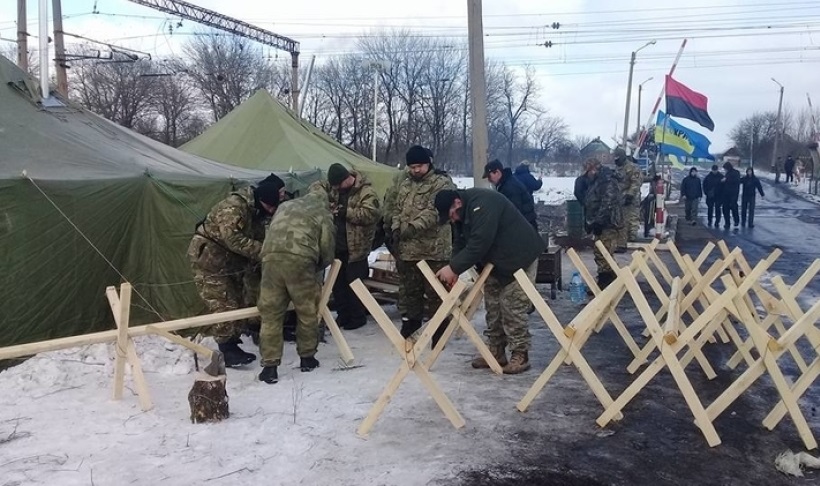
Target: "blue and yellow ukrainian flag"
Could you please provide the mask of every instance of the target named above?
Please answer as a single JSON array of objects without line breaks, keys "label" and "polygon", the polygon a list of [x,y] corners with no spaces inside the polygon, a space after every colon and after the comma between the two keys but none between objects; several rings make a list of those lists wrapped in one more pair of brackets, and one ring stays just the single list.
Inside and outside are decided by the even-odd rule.
[{"label": "blue and yellow ukrainian flag", "polygon": [[655,141],[662,153],[674,156],[713,160],[715,159],[709,152],[709,147],[711,143],[706,137],[692,130],[686,128],[674,121],[663,112],[659,111],[655,128],[654,137]]}]

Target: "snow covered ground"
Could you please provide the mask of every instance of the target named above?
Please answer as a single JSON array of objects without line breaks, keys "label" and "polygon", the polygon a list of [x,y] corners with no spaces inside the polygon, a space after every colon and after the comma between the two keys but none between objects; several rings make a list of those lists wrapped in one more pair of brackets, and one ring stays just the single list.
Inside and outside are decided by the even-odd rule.
[{"label": "snow covered ground", "polygon": [[[566,200],[574,198],[573,194],[575,177],[543,177],[543,187],[533,195],[536,201],[541,201],[548,205],[560,205]],[[454,177],[453,179],[456,186],[463,189],[474,187],[473,177]]]},{"label": "snow covered ground", "polygon": [[[451,341],[434,369],[435,378],[467,420],[466,428],[456,432],[411,372],[366,440],[356,436],[356,429],[400,363],[382,332],[373,324],[345,333],[360,367],[342,371],[333,341],[321,345],[317,356],[323,365],[312,373],[300,373],[294,345],[287,342],[278,385],[267,385],[257,381],[258,366],[228,371],[231,418],[219,424],[192,425],[186,396],[194,380],[192,353],[156,337],[137,338],[136,342],[156,408],[142,413],[130,387],[121,402],[110,401],[114,356],[113,345],[100,345],[42,354],[0,374],[0,484],[7,485],[169,484],[235,484],[246,481],[276,485],[414,485],[435,483],[436,478],[453,478],[454,470],[486,463],[488,457],[504,458],[504,444],[494,451],[486,441],[476,448],[476,436],[485,436],[519,416],[513,405],[535,377],[533,372],[514,377],[498,377],[488,372],[472,370],[469,365],[474,350],[466,339]],[[502,380],[520,383],[514,389],[499,390]],[[252,343],[245,348],[257,352]]]},{"label": "snow covered ground", "polygon": [[[810,183],[813,184],[809,179],[810,178],[804,176],[799,183],[791,184],[789,187],[806,199],[812,202],[820,204],[820,196],[816,195],[810,193]],[[775,174],[769,172],[761,171],[754,173],[759,177],[764,178],[771,181],[775,181]],[[785,184],[785,174],[781,174],[781,184]]]}]

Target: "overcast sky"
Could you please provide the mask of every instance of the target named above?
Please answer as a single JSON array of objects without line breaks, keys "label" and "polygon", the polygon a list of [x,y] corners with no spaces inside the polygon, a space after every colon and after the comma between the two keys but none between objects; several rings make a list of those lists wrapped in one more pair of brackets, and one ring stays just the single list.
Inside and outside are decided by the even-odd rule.
[{"label": "overcast sky", "polygon": [[[796,111],[807,105],[806,92],[813,94],[817,105],[820,99],[820,1],[643,0],[483,0],[486,56],[519,67],[529,65],[536,69],[542,87],[541,104],[567,121],[573,134],[601,137],[608,142],[622,131],[630,52],[655,38],[657,43],[639,51],[635,70],[630,131],[635,130],[637,85],[650,77],[655,78],[644,85],[641,121],[647,118],[683,38],[690,38],[675,74],[676,79],[709,97],[709,111],[716,125],[714,133],[684,122],[712,139],[712,152],[721,152],[732,145],[727,134],[739,120],[755,111],[777,109],[778,87],[770,78],[774,77],[785,86],[785,104]],[[302,0],[294,2],[253,0],[187,0],[300,41],[303,63],[314,53],[319,63],[331,56],[355,51],[356,36],[376,28],[405,27],[432,35],[445,35],[466,41],[467,0]],[[160,57],[182,52],[180,46],[197,27],[186,20],[177,28],[178,19],[123,0],[63,0],[64,31],[149,52]],[[3,0],[0,4],[0,42],[16,38],[16,0]],[[37,1],[29,0],[29,32],[36,36]],[[544,41],[553,41],[551,49],[543,46]],[[557,30],[549,27],[555,22],[561,23]],[[279,53],[279,60],[288,58],[287,53]]]}]

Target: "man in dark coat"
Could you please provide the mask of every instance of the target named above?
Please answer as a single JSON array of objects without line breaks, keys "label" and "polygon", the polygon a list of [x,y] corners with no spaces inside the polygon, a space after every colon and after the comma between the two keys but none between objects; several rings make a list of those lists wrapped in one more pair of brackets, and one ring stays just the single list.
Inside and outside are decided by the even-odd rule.
[{"label": "man in dark coat", "polygon": [[722,182],[722,199],[724,222],[724,229],[729,229],[730,225],[730,213],[735,227],[739,226],[739,220],[738,201],[740,193],[741,177],[740,172],[733,168],[731,162],[726,162],[723,167],[725,172]]},{"label": "man in dark coat", "polygon": [[[474,266],[492,263],[494,267],[484,287],[485,298],[488,346],[506,374],[517,374],[529,369],[528,353],[531,342],[527,315],[531,302],[513,276],[520,269],[525,270],[530,281],[534,282],[537,269],[538,257],[545,249],[544,241],[509,200],[497,192],[480,188],[463,190],[443,190],[435,196],[435,204],[441,223],[451,222],[456,235],[453,255],[448,265],[437,272],[437,277],[450,286],[455,283],[459,275]],[[489,364],[479,356],[472,363],[473,368],[488,368]],[[507,363],[506,354],[507,345],[511,351],[511,358]]]},{"label": "man in dark coat", "polygon": [[483,178],[488,179],[490,183],[494,185],[497,191],[504,195],[516,208],[533,227],[537,232],[537,216],[535,210],[534,200],[532,194],[512,173],[511,169],[503,167],[502,163],[496,159],[485,165]]},{"label": "man in dark coat", "polygon": [[542,188],[543,182],[541,178],[536,179],[530,171],[529,166],[523,162],[516,168],[514,175],[530,193],[531,195]]},{"label": "man in dark coat", "polygon": [[687,222],[691,222],[692,225],[696,225],[699,203],[703,193],[701,181],[697,174],[697,168],[693,167],[689,170],[689,175],[683,179],[680,189],[681,196],[685,199],[685,218]]},{"label": "man in dark coat", "polygon": [[747,220],[749,228],[754,228],[754,215],[756,199],[756,190],[763,199],[764,194],[760,180],[754,175],[754,171],[751,167],[746,169],[746,175],[741,178],[741,184],[743,189],[742,194],[741,225],[745,227]]},{"label": "man in dark coat", "polygon": [[786,160],[784,164],[784,168],[786,176],[786,183],[794,183],[794,175],[795,161],[791,155],[788,155]]},{"label": "man in dark coat", "polygon": [[718,228],[721,216],[720,193],[722,176],[717,165],[713,165],[710,172],[704,179],[702,185],[703,192],[706,198],[707,210],[707,226],[712,226],[714,216],[714,226]]}]

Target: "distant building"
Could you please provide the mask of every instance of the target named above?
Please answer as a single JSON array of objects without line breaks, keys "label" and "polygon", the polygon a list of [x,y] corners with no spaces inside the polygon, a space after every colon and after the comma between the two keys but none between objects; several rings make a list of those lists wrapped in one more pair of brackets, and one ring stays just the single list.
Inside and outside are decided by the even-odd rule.
[{"label": "distant building", "polygon": [[740,152],[736,147],[732,147],[719,156],[716,161],[719,166],[729,161],[735,167],[739,167],[741,164],[741,156]]},{"label": "distant building", "polygon": [[603,162],[606,162],[610,156],[612,149],[598,137],[597,137],[580,150],[581,159],[585,159],[593,157],[597,158]]}]

